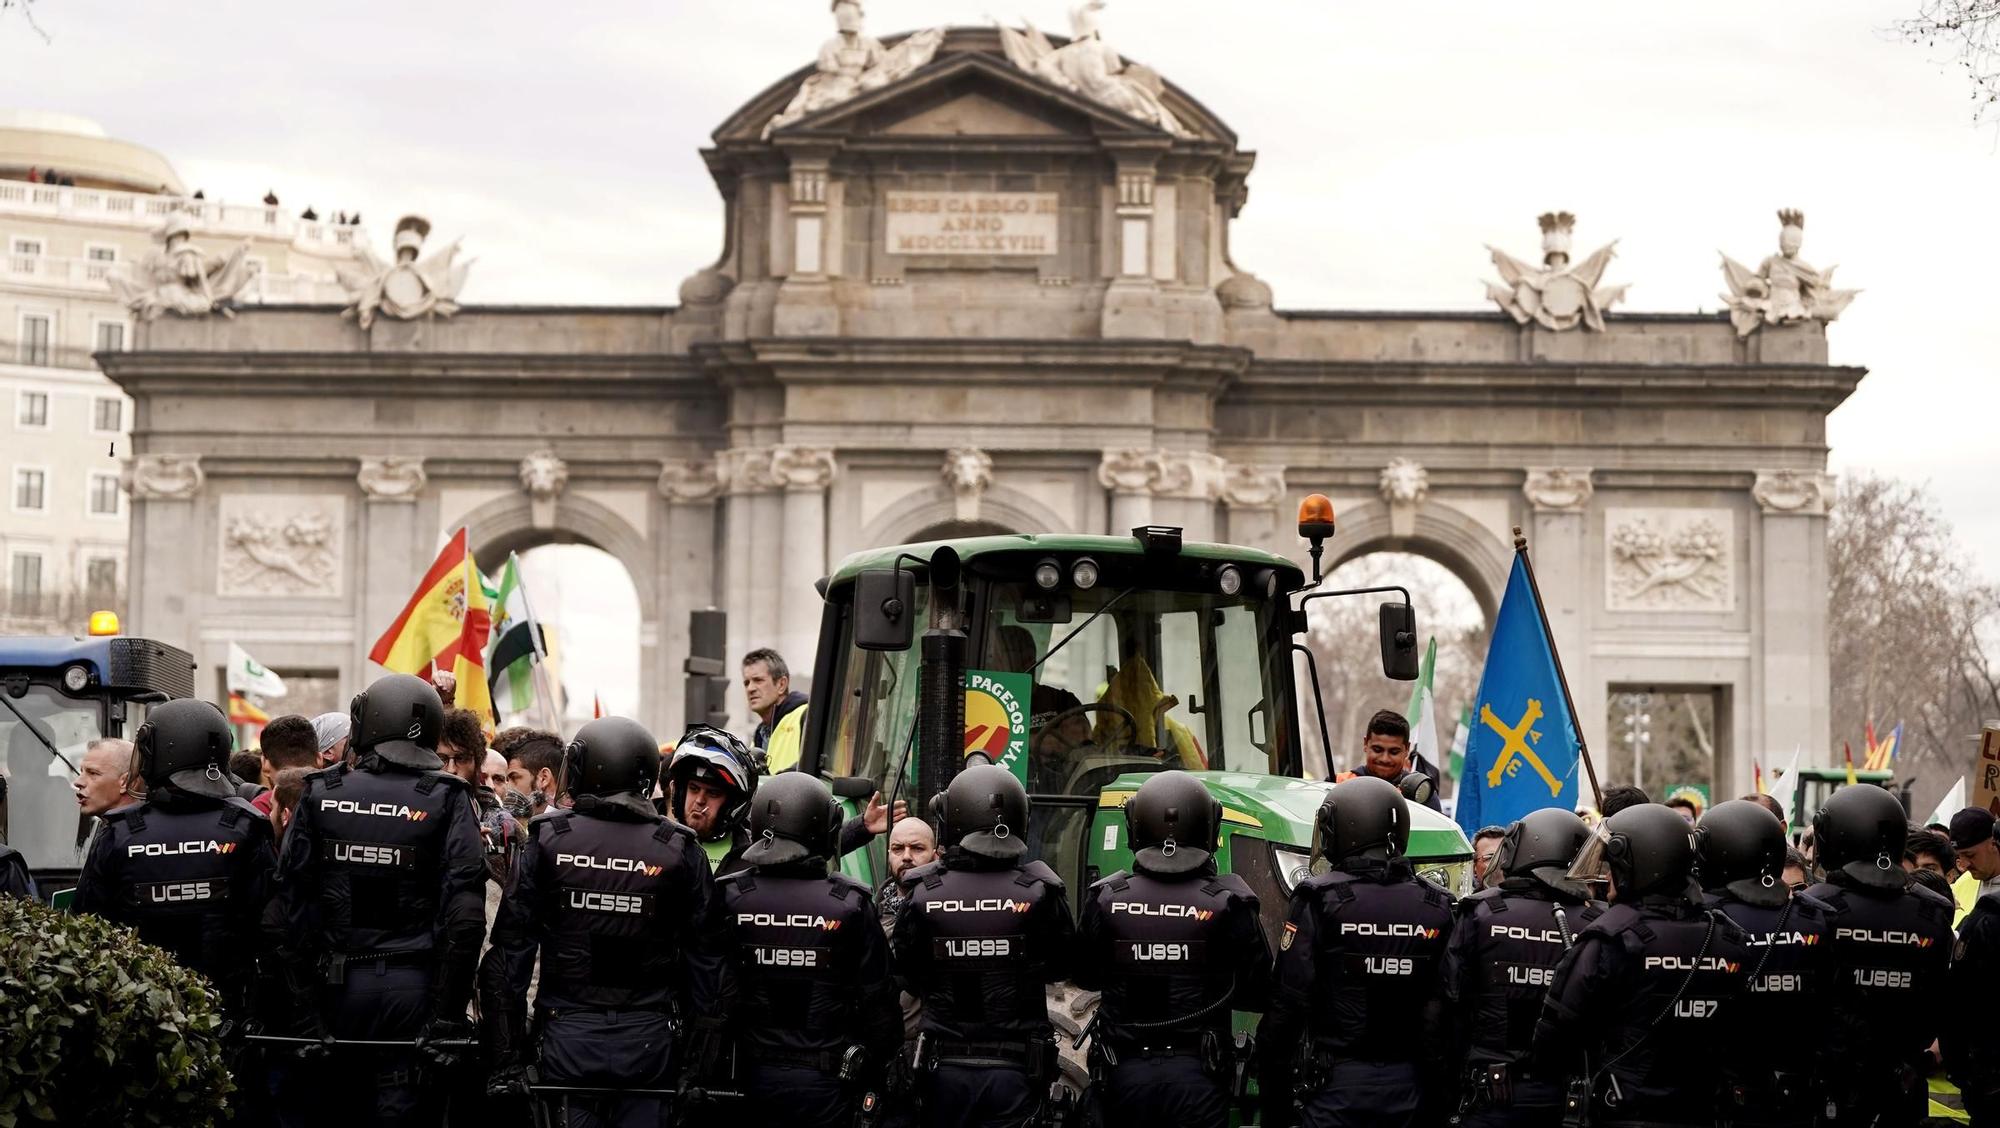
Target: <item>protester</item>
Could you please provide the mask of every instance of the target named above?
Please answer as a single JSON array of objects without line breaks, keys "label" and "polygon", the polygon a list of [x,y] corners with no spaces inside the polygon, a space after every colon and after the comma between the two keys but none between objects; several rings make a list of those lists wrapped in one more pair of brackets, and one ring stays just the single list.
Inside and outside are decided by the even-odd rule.
[{"label": "protester", "polygon": [[262,786],[263,765],[261,755],[257,750],[241,749],[231,753],[228,759],[227,773],[238,782],[258,784],[261,793]]},{"label": "protester", "polygon": [[1912,831],[1906,839],[1903,864],[1906,871],[1929,871],[1936,874],[1947,883],[1947,888],[1957,870],[1957,855],[1950,842],[1928,831]]},{"label": "protester", "polygon": [[1687,796],[1677,795],[1668,799],[1664,805],[1674,810],[1686,821],[1692,826],[1701,818],[1701,808],[1697,802]]},{"label": "protester", "polygon": [[1796,848],[1788,848],[1781,880],[1794,893],[1802,892],[1822,877],[1803,852]]},{"label": "protester", "polygon": [[767,758],[766,769],[773,773],[797,766],[799,742],[804,716],[792,717],[808,705],[807,695],[791,690],[790,669],[784,658],[771,648],[761,648],[749,652],[742,661],[743,684],[749,709],[759,718],[750,743],[754,749],[768,751],[781,726],[785,729],[775,758]]},{"label": "protester", "polygon": [[1410,733],[1409,724],[1402,714],[1386,709],[1373,714],[1366,727],[1363,744],[1364,760],[1356,769],[1336,775],[1336,782],[1363,776],[1379,778],[1399,787],[1412,772],[1419,772],[1428,777],[1431,785],[1422,801],[1435,812],[1443,810],[1437,791],[1438,769],[1419,754],[1414,754],[1409,744]]},{"label": "protester", "polygon": [[304,767],[287,767],[277,773],[271,789],[273,799],[269,813],[275,841],[281,846],[284,834],[289,827],[299,798],[303,794],[306,778],[312,770]]},{"label": "protester", "polygon": [[1476,832],[1473,841],[1473,886],[1475,890],[1485,888],[1499,879],[1492,867],[1502,842],[1507,834],[1507,828],[1489,825]]},{"label": "protester", "polygon": [[319,766],[328,767],[341,762],[345,757],[349,741],[350,718],[348,713],[335,711],[318,714],[312,722],[317,741]]},{"label": "protester", "polygon": [[1601,818],[1607,820],[1624,809],[1652,802],[1646,793],[1642,788],[1626,785],[1607,788],[1600,798],[1599,809]]},{"label": "protester", "polygon": [[514,852],[520,840],[520,825],[503,806],[497,793],[485,783],[484,765],[489,756],[497,755],[487,749],[480,715],[470,710],[448,709],[440,732],[438,753],[447,771],[465,780],[472,788],[491,883],[488,888],[489,909],[497,909],[496,887],[505,884]]},{"label": "protester", "polygon": [[507,785],[507,759],[493,748],[488,748],[482,764],[480,784],[498,795],[504,791]]},{"label": "protester", "polygon": [[97,817],[134,800],[128,789],[133,756],[133,744],[113,737],[91,741],[79,762],[79,774],[73,785],[80,813],[85,818]]},{"label": "protester", "polygon": [[275,718],[266,725],[260,743],[260,764],[258,778],[265,790],[250,801],[269,818],[273,811],[275,778],[281,771],[292,768],[316,768],[318,763],[318,738],[311,721],[302,716],[293,714]]},{"label": "protester", "polygon": [[1963,873],[1953,882],[1956,906],[1953,927],[1961,926],[1979,897],[2000,891],[2000,845],[1995,842],[1995,816],[1984,808],[1968,807],[1953,814],[1950,821],[1950,844],[1956,852]]},{"label": "protester", "polygon": [[[564,744],[554,733],[530,729],[514,729],[502,734],[496,748],[507,760],[507,788],[514,794],[525,798],[531,817],[545,812],[558,798],[558,777]],[[510,802],[502,799],[512,810],[521,800]]]}]

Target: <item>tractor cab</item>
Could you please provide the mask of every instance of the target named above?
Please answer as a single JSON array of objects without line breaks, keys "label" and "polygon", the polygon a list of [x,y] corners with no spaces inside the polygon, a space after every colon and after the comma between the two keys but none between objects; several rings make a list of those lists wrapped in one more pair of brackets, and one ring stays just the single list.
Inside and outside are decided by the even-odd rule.
[{"label": "tractor cab", "polygon": [[89,831],[89,820],[80,817],[73,788],[86,748],[101,737],[132,739],[149,705],[192,695],[194,662],[186,651],[155,640],[119,636],[116,616],[104,611],[92,616],[88,638],[0,637],[0,840],[21,852],[45,895],[74,884]]}]

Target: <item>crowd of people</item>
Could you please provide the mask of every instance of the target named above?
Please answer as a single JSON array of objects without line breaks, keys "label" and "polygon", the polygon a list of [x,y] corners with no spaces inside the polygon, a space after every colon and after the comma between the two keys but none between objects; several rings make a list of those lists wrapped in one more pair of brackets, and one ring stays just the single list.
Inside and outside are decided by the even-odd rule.
[{"label": "crowd of people", "polygon": [[[921,819],[873,800],[849,820],[822,781],[776,764],[768,746],[807,706],[772,652],[745,660],[746,691],[767,747],[699,724],[669,747],[627,718],[593,719],[570,741],[530,728],[488,735],[440,686],[400,674],[377,680],[343,713],[273,719],[254,759],[233,759],[227,719],[205,701],[154,706],[132,745],[100,740],[83,756],[78,807],[97,819],[75,906],[129,925],[216,984],[237,1069],[237,1122],[318,1125],[524,1122],[621,1125],[774,1123],[1223,1125],[1238,1111],[1266,1125],[1920,1125],[1933,1115],[2000,1124],[2000,1045],[1985,998],[2000,940],[2000,854],[1990,813],[1968,808],[1940,828],[1912,827],[1895,795],[1867,784],[1839,789],[1815,817],[1803,850],[1764,796],[1724,802],[1696,817],[1625,787],[1606,790],[1597,822],[1554,808],[1474,836],[1475,893],[1461,898],[1416,873],[1408,856],[1412,804],[1431,797],[1407,755],[1371,727],[1366,762],[1330,787],[1315,815],[1316,871],[1297,879],[1286,906],[1265,906],[1237,874],[1217,872],[1222,810],[1203,782],[1177,769],[1152,774],[1123,808],[1132,868],[1072,893],[1029,849],[1030,798],[1013,772],[978,763],[961,770]],[[1044,990],[1062,980],[1095,995],[1083,1104],[1074,1108]],[[874,890],[839,873],[841,857],[887,831],[888,881]],[[1253,1039],[1233,1031],[1236,1012],[1262,1015]]]}]

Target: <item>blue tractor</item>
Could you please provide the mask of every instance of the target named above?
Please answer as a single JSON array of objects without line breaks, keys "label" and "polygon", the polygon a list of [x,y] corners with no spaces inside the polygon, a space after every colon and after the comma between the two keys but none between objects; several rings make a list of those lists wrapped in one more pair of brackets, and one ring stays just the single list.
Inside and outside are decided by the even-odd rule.
[{"label": "blue tractor", "polygon": [[44,897],[73,888],[90,828],[81,816],[73,789],[85,749],[104,736],[131,740],[150,705],[193,695],[194,660],[186,650],[155,640],[119,635],[116,616],[103,611],[92,616],[88,638],[0,637],[0,839],[24,855]]}]

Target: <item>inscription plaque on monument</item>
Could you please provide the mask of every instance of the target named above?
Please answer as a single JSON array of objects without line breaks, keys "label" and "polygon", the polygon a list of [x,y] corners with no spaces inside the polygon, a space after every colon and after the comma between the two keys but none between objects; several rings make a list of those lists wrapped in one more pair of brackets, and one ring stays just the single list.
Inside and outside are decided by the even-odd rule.
[{"label": "inscription plaque on monument", "polygon": [[904,191],[887,193],[887,251],[898,254],[1040,256],[1056,254],[1058,247],[1059,194],[1055,193]]}]

